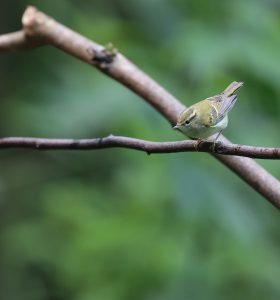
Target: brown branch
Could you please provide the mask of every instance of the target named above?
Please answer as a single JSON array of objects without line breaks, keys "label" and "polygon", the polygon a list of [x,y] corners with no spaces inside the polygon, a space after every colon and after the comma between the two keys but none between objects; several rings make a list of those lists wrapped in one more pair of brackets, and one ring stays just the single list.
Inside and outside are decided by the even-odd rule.
[{"label": "brown branch", "polygon": [[[112,52],[98,44],[86,38],[66,27],[60,24],[53,19],[39,11],[33,7],[28,7],[22,18],[24,34],[35,41],[41,40],[62,50],[69,54],[74,56],[89,64],[93,65],[103,72],[126,86],[144,99],[150,104],[173,124],[184,107],[181,103],[158,84],[134,65],[121,54]],[[254,161],[248,158],[232,156],[224,156],[215,154],[214,156],[233,171],[274,205],[280,209],[280,182]],[[222,137],[221,140],[226,144],[230,142]],[[22,48],[15,45],[14,50],[19,50]],[[3,51],[3,44],[0,43],[0,51]]]},{"label": "brown branch", "polygon": [[86,139],[54,139],[42,138],[20,137],[12,137],[0,138],[0,149],[7,148],[29,148],[39,150],[94,150],[108,148],[124,148],[137,150],[146,152],[148,154],[156,153],[161,154],[167,153],[190,152],[212,152],[223,155],[228,155],[243,156],[260,159],[280,159],[280,148],[257,147],[244,145],[232,144],[224,144],[220,142],[215,143],[215,145],[209,141],[199,141],[188,140],[169,142],[156,142],[126,137],[109,135],[111,136],[102,138]]},{"label": "brown branch", "polygon": [[41,45],[43,45],[43,41],[37,38],[31,38],[27,36],[23,30],[12,33],[11,33],[0,35],[0,53],[10,52],[14,52],[14,51],[31,49],[37,47]]},{"label": "brown branch", "polygon": [[25,12],[22,19],[24,29],[27,35],[31,37],[42,38],[48,43],[85,62],[96,67],[103,72],[128,87],[134,92],[144,98],[148,103],[152,105],[171,122],[175,124],[178,115],[184,107],[181,103],[148,76],[140,70],[132,63],[119,53],[115,54],[112,60],[110,60],[110,53],[107,53],[106,48],[86,38],[57,22],[53,19],[39,11],[33,7],[29,7]]}]

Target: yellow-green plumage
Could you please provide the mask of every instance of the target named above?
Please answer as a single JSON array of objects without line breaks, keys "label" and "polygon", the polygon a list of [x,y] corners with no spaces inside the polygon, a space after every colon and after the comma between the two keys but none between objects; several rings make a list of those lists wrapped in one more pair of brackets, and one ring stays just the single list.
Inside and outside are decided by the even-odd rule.
[{"label": "yellow-green plumage", "polygon": [[241,82],[232,82],[222,93],[208,98],[197,103],[184,110],[179,116],[177,123],[175,127],[183,132],[191,138],[197,139],[201,139],[206,138],[216,133],[220,132],[227,127],[228,121],[228,113],[236,102],[237,98],[235,91],[240,88],[244,84]]}]

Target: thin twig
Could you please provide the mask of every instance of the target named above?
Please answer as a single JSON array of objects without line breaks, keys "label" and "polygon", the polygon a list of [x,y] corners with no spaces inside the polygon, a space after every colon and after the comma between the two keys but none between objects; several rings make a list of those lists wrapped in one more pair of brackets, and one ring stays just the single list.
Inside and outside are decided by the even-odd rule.
[{"label": "thin twig", "polygon": [[[40,40],[82,60],[83,61],[96,67],[103,72],[126,86],[144,99],[166,118],[173,125],[176,121],[178,115],[185,106],[157,83],[144,73],[132,63],[119,53],[112,55],[107,49],[64,26],[48,16],[39,11],[33,7],[28,7],[25,12],[22,19],[24,33],[28,39],[36,41]],[[227,156],[214,154],[214,156],[233,171],[252,187],[261,194],[275,206],[280,208],[280,182],[254,161],[246,157]],[[15,42],[13,50],[22,50],[22,44],[20,41],[17,45]],[[2,43],[0,38],[0,52],[4,52],[7,47],[5,43]],[[226,145],[230,142],[223,137],[219,139]]]},{"label": "thin twig", "polygon": [[205,152],[212,153],[212,152],[223,155],[230,155],[243,156],[261,159],[280,159],[280,148],[257,147],[244,145],[232,144],[226,144],[219,142],[215,143],[215,145],[209,141],[198,141],[189,140],[166,142],[155,142],[127,137],[111,135],[107,137],[88,139],[54,139],[42,138],[20,137],[12,137],[0,138],[0,149],[7,148],[29,148],[39,150],[95,150],[107,148],[125,148],[143,151],[149,154],[155,153],[162,154],[166,153],[189,152]]},{"label": "thin twig", "polygon": [[40,46],[44,44],[42,40],[28,37],[25,32],[23,30],[15,32],[1,35],[0,36],[0,53],[13,52],[20,50],[26,50],[34,48]]}]

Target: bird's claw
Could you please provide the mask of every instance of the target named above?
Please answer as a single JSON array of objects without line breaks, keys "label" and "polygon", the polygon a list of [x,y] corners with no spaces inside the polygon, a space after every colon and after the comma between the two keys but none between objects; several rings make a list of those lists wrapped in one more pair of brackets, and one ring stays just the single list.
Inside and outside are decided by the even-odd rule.
[{"label": "bird's claw", "polygon": [[201,139],[197,139],[195,144],[194,145],[195,150],[198,151],[199,149],[200,144],[204,141]]}]

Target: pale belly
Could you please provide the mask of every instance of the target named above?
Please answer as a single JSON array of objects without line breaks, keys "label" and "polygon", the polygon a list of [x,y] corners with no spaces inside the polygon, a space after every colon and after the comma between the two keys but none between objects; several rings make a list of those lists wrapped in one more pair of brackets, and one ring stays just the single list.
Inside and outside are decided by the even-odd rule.
[{"label": "pale belly", "polygon": [[180,127],[180,130],[189,137],[195,139],[202,139],[207,138],[219,132],[227,127],[228,122],[228,118],[227,116],[214,126],[206,127],[196,126],[195,124],[191,124],[191,125],[187,127],[183,126]]}]

